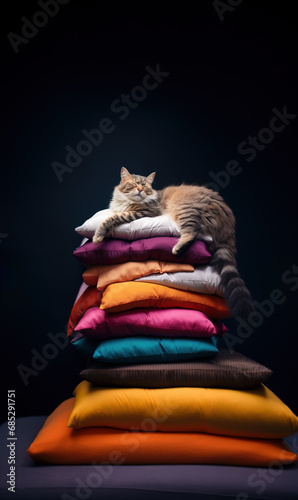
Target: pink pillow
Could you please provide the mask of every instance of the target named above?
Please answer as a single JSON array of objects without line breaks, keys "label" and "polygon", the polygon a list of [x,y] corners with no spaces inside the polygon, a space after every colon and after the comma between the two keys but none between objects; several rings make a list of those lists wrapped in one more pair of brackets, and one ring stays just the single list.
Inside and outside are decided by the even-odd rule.
[{"label": "pink pillow", "polygon": [[210,337],[214,335],[223,335],[227,330],[223,323],[217,322],[213,323],[206,314],[201,311],[177,308],[167,308],[163,309],[147,308],[133,309],[117,313],[107,313],[103,310],[96,307],[90,307],[84,314],[76,326],[74,331],[96,339],[102,339],[138,336],[177,337]]},{"label": "pink pillow", "polygon": [[177,242],[179,238],[171,237],[153,237],[151,238],[129,241],[117,239],[105,239],[99,245],[95,245],[91,242],[86,243],[75,250],[74,253],[78,260],[87,265],[108,264],[112,264],[124,262],[131,260],[136,261],[144,261],[149,259],[153,259],[174,262],[185,262],[191,264],[200,264],[209,262],[211,255],[208,251],[206,243],[197,240],[193,243],[179,256],[172,254],[172,249]]}]

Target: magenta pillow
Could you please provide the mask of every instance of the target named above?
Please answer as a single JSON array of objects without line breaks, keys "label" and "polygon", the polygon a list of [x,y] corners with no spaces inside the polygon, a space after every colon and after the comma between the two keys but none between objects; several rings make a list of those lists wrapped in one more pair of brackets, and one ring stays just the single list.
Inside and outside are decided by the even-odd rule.
[{"label": "magenta pillow", "polygon": [[[220,322],[213,323],[205,313],[196,310],[192,310],[177,308],[167,308],[163,309],[147,308],[133,309],[117,313],[107,313],[103,310],[96,307],[90,307],[84,314],[78,323],[75,328],[75,332],[97,339],[119,338],[123,337],[140,336],[175,337],[209,337],[215,335],[222,335],[227,331],[226,327]],[[75,337],[76,341],[80,336]]]},{"label": "magenta pillow", "polygon": [[83,263],[87,266],[101,264],[112,264],[125,262],[129,260],[140,261],[144,261],[150,259],[162,260],[172,262],[185,262],[191,264],[201,264],[209,262],[211,255],[208,250],[206,243],[198,240],[194,242],[179,256],[172,254],[172,249],[179,239],[175,237],[153,237],[151,238],[129,241],[117,239],[106,239],[98,245],[95,245],[90,241],[79,247],[74,251],[74,255]]}]

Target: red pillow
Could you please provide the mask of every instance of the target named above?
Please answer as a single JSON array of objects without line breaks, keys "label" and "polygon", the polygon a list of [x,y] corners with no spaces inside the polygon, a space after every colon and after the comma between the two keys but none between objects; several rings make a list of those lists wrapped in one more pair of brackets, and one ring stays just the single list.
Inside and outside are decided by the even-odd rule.
[{"label": "red pillow", "polygon": [[68,323],[67,336],[69,336],[73,331],[75,327],[85,312],[89,307],[96,306],[100,306],[102,294],[96,287],[88,287],[78,299],[72,308]]}]

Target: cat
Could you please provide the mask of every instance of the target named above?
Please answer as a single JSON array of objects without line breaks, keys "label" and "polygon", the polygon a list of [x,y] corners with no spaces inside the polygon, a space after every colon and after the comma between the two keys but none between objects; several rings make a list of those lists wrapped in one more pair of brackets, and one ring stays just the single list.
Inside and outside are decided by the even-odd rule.
[{"label": "cat", "polygon": [[93,238],[93,243],[98,244],[102,241],[107,233],[113,228],[121,224],[129,222],[144,217],[155,217],[162,214],[158,192],[152,188],[152,184],[155,177],[155,171],[146,177],[138,175],[130,174],[126,168],[122,167],[120,176],[121,176],[120,184],[114,188],[113,195],[109,207],[115,214],[106,219],[97,229]]},{"label": "cat", "polygon": [[118,225],[132,221],[142,217],[155,217],[162,214],[167,214],[177,223],[180,233],[180,238],[173,248],[172,253],[177,255],[184,251],[194,240],[198,238],[207,240],[213,238],[208,243],[209,250],[212,256],[210,263],[220,276],[220,284],[223,288],[225,299],[232,316],[239,316],[246,320],[254,308],[251,296],[237,269],[236,257],[235,218],[232,211],[217,192],[204,186],[192,185],[169,186],[161,190],[157,191],[152,188],[155,172],[146,177],[129,173],[126,168],[122,167],[120,184],[115,187],[109,208],[115,213],[100,225],[95,232],[93,239],[93,244],[99,244],[110,230]]}]

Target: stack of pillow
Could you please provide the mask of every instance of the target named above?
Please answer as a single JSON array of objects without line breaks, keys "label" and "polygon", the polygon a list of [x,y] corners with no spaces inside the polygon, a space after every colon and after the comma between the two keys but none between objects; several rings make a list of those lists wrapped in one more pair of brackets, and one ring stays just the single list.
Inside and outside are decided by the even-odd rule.
[{"label": "stack of pillow", "polygon": [[[105,239],[99,246],[87,241],[73,253],[87,268],[82,277],[87,287],[77,301],[72,311],[69,323],[68,335],[72,334],[72,342],[95,359],[104,363],[151,363],[185,360],[214,355],[218,352],[217,345],[217,336],[222,334],[227,330],[219,320],[229,317],[229,311],[223,298],[218,276],[208,264],[211,256],[204,241],[196,241],[180,256],[172,255],[172,249],[178,238],[168,233],[177,227],[167,216],[153,218],[143,218],[115,229],[113,237]],[[86,222],[83,228],[76,229],[83,235],[90,234],[85,228]],[[97,226],[99,222],[97,217],[93,227]]]},{"label": "stack of pillow", "polygon": [[[73,254],[88,267],[83,275],[84,281],[70,315],[68,331],[72,343],[90,356],[87,366],[81,373],[83,380],[75,389],[74,396],[61,404],[48,419],[27,452],[33,459],[49,463],[73,464],[78,463],[107,462],[115,464],[160,464],[191,463],[266,466],[275,459],[285,464],[293,463],[297,458],[282,439],[298,431],[298,417],[263,384],[271,374],[270,370],[236,352],[217,348],[217,338],[227,331],[221,321],[229,316],[229,311],[223,298],[218,275],[208,263],[210,259],[207,242],[197,240],[181,256],[174,256],[171,251],[179,236],[177,225],[166,216],[153,218],[145,218],[118,227],[98,246],[87,240]],[[76,231],[90,240],[97,227],[109,214],[108,210],[97,213]]]}]

